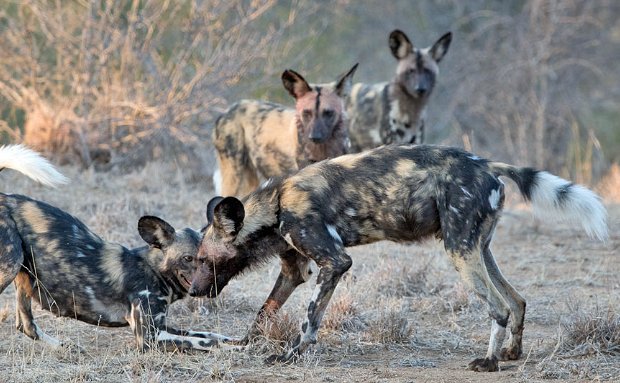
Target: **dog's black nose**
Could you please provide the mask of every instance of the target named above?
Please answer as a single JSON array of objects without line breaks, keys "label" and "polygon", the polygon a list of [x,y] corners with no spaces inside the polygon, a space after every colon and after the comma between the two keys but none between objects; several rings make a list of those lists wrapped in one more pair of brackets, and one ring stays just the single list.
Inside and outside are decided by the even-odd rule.
[{"label": "dog's black nose", "polygon": [[198,296],[199,296],[197,291],[196,290],[193,286],[191,286],[188,292],[189,295],[193,297]]},{"label": "dog's black nose", "polygon": [[428,89],[427,88],[419,87],[415,89],[417,95],[421,97],[422,96],[423,96],[427,93]]}]

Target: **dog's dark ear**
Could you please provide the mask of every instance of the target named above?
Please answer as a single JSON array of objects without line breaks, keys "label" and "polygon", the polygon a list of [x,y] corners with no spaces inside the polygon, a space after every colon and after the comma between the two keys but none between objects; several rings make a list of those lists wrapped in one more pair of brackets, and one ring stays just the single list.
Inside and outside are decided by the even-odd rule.
[{"label": "dog's dark ear", "polygon": [[431,48],[430,53],[431,57],[437,62],[440,62],[441,60],[447,52],[451,42],[452,38],[452,32],[448,32],[441,37],[435,43]]},{"label": "dog's dark ear", "polygon": [[404,58],[413,52],[413,45],[408,38],[405,33],[399,30],[395,30],[390,33],[389,40],[389,45],[392,53],[394,57],[400,60]]},{"label": "dog's dark ear", "polygon": [[225,236],[235,238],[243,226],[243,222],[245,215],[244,207],[241,201],[234,197],[226,197],[219,202],[214,208],[213,224],[215,229],[221,232]]},{"label": "dog's dark ear", "polygon": [[335,89],[337,95],[342,98],[347,98],[350,93],[352,85],[352,78],[355,73],[359,63],[356,63],[347,73],[338,80]]},{"label": "dog's dark ear", "polygon": [[144,216],[139,219],[138,228],[139,233],[143,240],[153,247],[162,249],[172,244],[175,238],[175,229],[169,224],[160,218],[153,216]]},{"label": "dog's dark ear", "polygon": [[283,72],[282,77],[282,81],[285,88],[296,100],[311,91],[311,87],[303,77],[295,71],[288,69]]},{"label": "dog's dark ear", "polygon": [[214,210],[216,205],[217,206],[224,198],[225,197],[217,196],[211,199],[208,203],[206,211],[207,222],[207,226],[208,225],[212,224],[214,215]]}]

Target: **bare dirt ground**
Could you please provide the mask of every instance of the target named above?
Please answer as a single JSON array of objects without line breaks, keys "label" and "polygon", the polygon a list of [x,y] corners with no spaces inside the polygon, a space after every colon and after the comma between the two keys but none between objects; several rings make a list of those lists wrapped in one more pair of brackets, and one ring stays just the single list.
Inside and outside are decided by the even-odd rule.
[{"label": "bare dirt ground", "polygon": [[[72,319],[57,318],[35,305],[35,318],[45,331],[73,346],[57,350],[35,341],[14,330],[14,294],[12,286],[0,295],[0,382],[99,381],[103,382],[212,381],[263,382],[445,382],[581,381],[620,380],[620,249],[620,205],[609,204],[611,239],[605,244],[590,239],[578,228],[563,224],[541,224],[520,203],[508,206],[499,226],[492,247],[501,270],[528,301],[524,339],[525,354],[520,361],[502,362],[500,373],[476,373],[465,370],[468,362],[485,354],[491,325],[484,305],[463,287],[440,244],[433,241],[417,245],[398,245],[386,242],[350,249],[355,264],[332,298],[319,337],[319,343],[294,365],[264,366],[263,358],[282,349],[282,342],[272,338],[258,341],[243,352],[214,351],[210,353],[136,352],[129,328],[109,329],[88,325]],[[1,192],[26,194],[49,202],[79,217],[103,238],[129,246],[142,246],[136,228],[139,216],[151,213],[165,218],[177,228],[187,226],[199,228],[204,224],[204,209],[212,193],[209,183],[186,180],[183,172],[170,165],[150,164],[143,171],[125,175],[77,171],[74,167],[61,169],[73,179],[71,184],[56,190],[47,189],[8,171],[0,173]],[[275,281],[279,266],[276,258],[272,262],[233,281],[216,301],[189,299],[172,305],[168,319],[173,325],[196,330],[209,330],[242,337]],[[296,291],[280,315],[281,325],[266,330],[273,338],[286,339],[298,327],[315,283],[313,279]]]}]

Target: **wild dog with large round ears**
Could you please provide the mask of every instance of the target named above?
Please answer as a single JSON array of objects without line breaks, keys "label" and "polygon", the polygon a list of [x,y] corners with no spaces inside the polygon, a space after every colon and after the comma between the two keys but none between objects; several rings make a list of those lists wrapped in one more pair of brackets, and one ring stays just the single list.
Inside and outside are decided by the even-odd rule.
[{"label": "wild dog with large round ears", "polygon": [[395,30],[390,33],[388,41],[392,54],[398,61],[395,75],[391,81],[373,84],[357,83],[353,85],[347,103],[347,111],[349,115],[349,133],[351,141],[351,151],[356,152],[371,149],[383,144],[404,143],[424,143],[426,108],[439,74],[439,63],[447,52],[453,35],[449,31],[442,36],[431,46],[424,48],[415,48],[405,33],[399,30]]},{"label": "wild dog with large round ears", "polygon": [[[459,149],[434,146],[394,146],[381,147],[367,152],[339,157],[308,166],[289,178],[272,181],[246,197],[243,202],[233,197],[217,197],[210,201],[207,209],[209,224],[204,233],[197,257],[199,262],[189,295],[217,296],[233,276],[275,254],[281,255],[282,268],[274,288],[257,316],[257,322],[266,313],[279,309],[297,286],[308,279],[308,262],[313,259],[319,267],[317,283],[301,333],[289,351],[270,360],[286,361],[305,351],[309,345],[316,342],[317,331],[330,298],[342,274],[350,268],[352,261],[344,248],[384,240],[399,242],[416,241],[430,237],[442,238],[446,250],[462,278],[488,305],[493,324],[486,357],[473,360],[468,366],[475,371],[497,371],[499,360],[518,359],[522,352],[522,337],[526,302],[501,274],[490,251],[490,243],[503,206],[504,185],[498,176],[505,176],[516,182],[522,195],[543,218],[567,219],[581,225],[588,234],[604,239],[607,235],[606,210],[592,191],[546,172],[485,160]],[[502,346],[510,317],[510,337],[506,349]],[[256,321],[247,338],[254,336],[257,330]]]},{"label": "wild dog with large round ears", "polygon": [[[187,296],[201,234],[191,229],[175,230],[172,226],[157,217],[147,216],[140,218],[138,228],[140,235],[151,246],[132,249],[104,241],[85,226],[80,220],[57,208],[22,195],[9,195],[0,193],[0,293],[13,281],[16,289],[16,327],[30,338],[41,339],[54,346],[62,345],[59,341],[43,332],[34,320],[31,308],[31,299],[40,303],[42,307],[59,316],[69,317],[100,326],[113,327],[130,326],[136,338],[138,347],[144,349],[154,346],[175,347],[186,349],[210,350],[229,338],[214,333],[179,330],[166,325],[166,309],[173,302]],[[51,186],[64,182],[65,178],[46,160],[35,152],[20,145],[0,147],[0,168],[14,169],[33,179]]]},{"label": "wild dog with large round ears", "polygon": [[339,77],[335,82],[326,84],[310,84],[299,74],[292,70],[285,70],[282,75],[283,85],[296,100],[294,109],[268,102],[253,100],[243,100],[233,105],[217,119],[213,132],[213,142],[216,149],[218,168],[212,177],[218,193],[243,197],[258,187],[260,180],[290,174],[309,164],[348,153],[350,145],[347,119],[344,104],[350,90],[353,76],[357,68],[357,63],[344,75]]}]

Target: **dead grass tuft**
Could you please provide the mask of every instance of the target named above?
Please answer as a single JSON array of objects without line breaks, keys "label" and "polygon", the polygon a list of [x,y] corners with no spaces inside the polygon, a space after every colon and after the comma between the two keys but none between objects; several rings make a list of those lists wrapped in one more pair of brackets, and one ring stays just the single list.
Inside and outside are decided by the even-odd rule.
[{"label": "dead grass tuft", "polygon": [[258,327],[261,335],[258,339],[254,341],[254,345],[258,347],[260,351],[268,353],[274,353],[281,352],[294,341],[300,330],[300,326],[295,316],[285,311],[280,311],[265,317]]},{"label": "dead grass tuft", "polygon": [[404,343],[409,341],[414,331],[405,315],[406,311],[401,308],[395,307],[388,307],[380,312],[376,318],[369,321],[366,333],[368,340],[380,343]]},{"label": "dead grass tuft", "polygon": [[361,318],[360,311],[356,302],[351,294],[347,292],[333,299],[330,303],[325,316],[321,324],[321,329],[335,331],[355,331],[364,327],[364,324]]},{"label": "dead grass tuft", "polygon": [[559,338],[559,351],[566,354],[573,355],[597,355],[601,354],[620,355],[620,316],[610,307],[603,311],[598,307],[592,311],[585,311],[578,308],[571,310],[574,314],[561,326],[561,332]]}]

